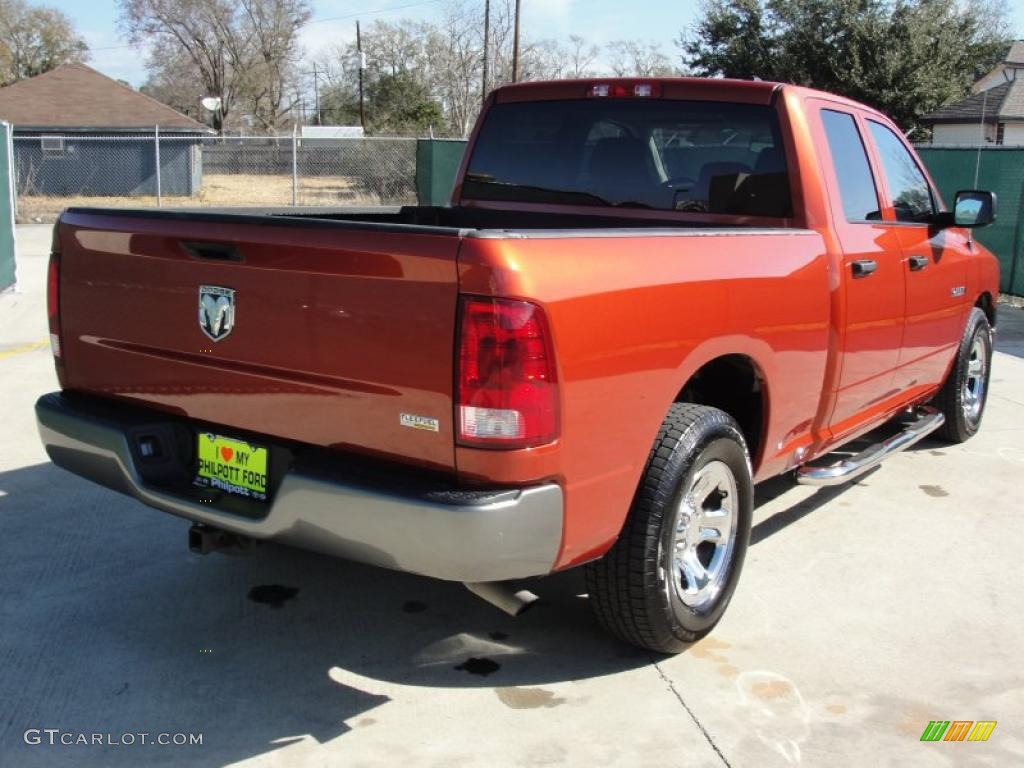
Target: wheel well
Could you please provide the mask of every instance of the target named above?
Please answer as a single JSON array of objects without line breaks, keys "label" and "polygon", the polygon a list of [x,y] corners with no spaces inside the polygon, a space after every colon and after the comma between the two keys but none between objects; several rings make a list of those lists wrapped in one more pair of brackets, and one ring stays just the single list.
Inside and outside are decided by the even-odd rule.
[{"label": "wheel well", "polygon": [[991,295],[986,292],[981,294],[976,303],[975,306],[981,309],[985,314],[990,326],[994,328],[996,323],[996,316],[995,309]]},{"label": "wheel well", "polygon": [[725,411],[736,420],[748,445],[752,461],[756,462],[762,443],[765,411],[763,382],[757,368],[751,359],[743,355],[735,354],[717,358],[701,367],[690,379],[675,398],[675,402],[684,402],[710,406]]}]

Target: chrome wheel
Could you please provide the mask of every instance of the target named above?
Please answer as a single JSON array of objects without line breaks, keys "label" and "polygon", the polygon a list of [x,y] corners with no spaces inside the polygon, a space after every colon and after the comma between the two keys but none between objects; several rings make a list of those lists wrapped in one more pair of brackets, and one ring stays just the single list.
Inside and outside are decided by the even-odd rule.
[{"label": "chrome wheel", "polygon": [[738,500],[737,481],[728,465],[715,459],[695,473],[689,487],[681,497],[675,516],[671,551],[666,552],[663,568],[668,571],[666,581],[678,599],[688,608],[699,611],[713,604],[727,581],[736,541],[736,517]]},{"label": "chrome wheel", "polygon": [[627,517],[617,541],[601,559],[585,565],[590,602],[601,624],[622,640],[657,653],[678,653],[710,632],[725,612],[737,586],[749,542],[754,495],[749,455],[742,432],[732,416],[716,408],[689,403],[673,403],[655,439]]},{"label": "chrome wheel", "polygon": [[978,333],[972,345],[966,373],[963,383],[961,402],[965,417],[973,424],[979,421],[985,401],[988,364],[988,348],[983,334]]}]

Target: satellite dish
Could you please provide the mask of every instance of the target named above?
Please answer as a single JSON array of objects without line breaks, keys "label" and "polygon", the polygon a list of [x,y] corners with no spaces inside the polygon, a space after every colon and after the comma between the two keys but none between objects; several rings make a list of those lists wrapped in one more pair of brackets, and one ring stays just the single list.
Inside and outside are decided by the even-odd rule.
[{"label": "satellite dish", "polygon": [[201,100],[202,107],[210,111],[215,111],[220,108],[222,101],[220,97],[206,97]]}]

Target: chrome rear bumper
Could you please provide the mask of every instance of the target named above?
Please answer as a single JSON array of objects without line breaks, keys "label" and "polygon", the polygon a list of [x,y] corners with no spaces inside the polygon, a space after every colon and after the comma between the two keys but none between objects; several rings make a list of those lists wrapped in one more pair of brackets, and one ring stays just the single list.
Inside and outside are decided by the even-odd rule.
[{"label": "chrome rear bumper", "polygon": [[[479,491],[439,486],[393,489],[392,484],[364,483],[294,464],[287,470],[261,517],[235,514],[144,481],[129,440],[133,417],[112,415],[110,406],[90,407],[89,399],[54,393],[41,397],[35,406],[41,439],[54,463],[74,473],[131,496],[156,509],[244,536],[273,540],[343,558],[447,580],[484,583],[551,573],[561,541],[563,520],[563,493],[556,483],[518,489]],[[168,419],[167,415],[153,415],[154,419]]]}]

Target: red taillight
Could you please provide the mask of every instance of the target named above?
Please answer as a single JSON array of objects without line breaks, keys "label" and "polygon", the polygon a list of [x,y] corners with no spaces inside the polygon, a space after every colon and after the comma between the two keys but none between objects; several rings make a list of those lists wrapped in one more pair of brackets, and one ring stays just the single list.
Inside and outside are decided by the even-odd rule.
[{"label": "red taillight", "polygon": [[555,363],[548,324],[542,308],[525,301],[478,297],[463,297],[460,310],[461,324],[459,342],[458,397],[456,415],[459,442],[466,445],[508,448],[524,448],[552,442],[556,439],[558,430],[558,396]]},{"label": "red taillight", "polygon": [[59,303],[59,287],[60,265],[59,255],[55,252],[50,255],[48,268],[47,291],[47,300],[49,327],[51,349],[55,358],[61,358]]}]

